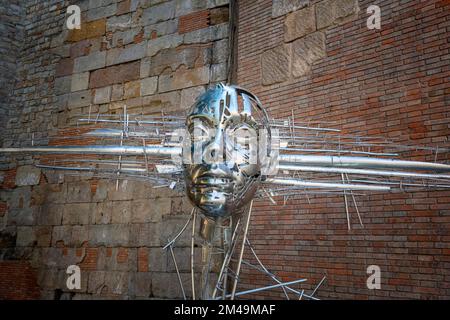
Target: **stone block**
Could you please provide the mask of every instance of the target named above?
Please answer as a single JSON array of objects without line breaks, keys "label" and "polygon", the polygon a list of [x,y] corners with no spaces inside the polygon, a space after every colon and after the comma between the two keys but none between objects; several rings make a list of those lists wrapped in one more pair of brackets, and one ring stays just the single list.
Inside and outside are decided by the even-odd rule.
[{"label": "stone block", "polygon": [[71,109],[88,106],[91,104],[91,94],[90,90],[86,90],[82,91],[72,92],[69,97],[68,104],[69,109]]},{"label": "stone block", "polygon": [[89,226],[85,225],[74,225],[72,228],[70,244],[71,246],[80,247],[87,243],[89,240]]},{"label": "stone block", "polygon": [[122,83],[139,79],[140,73],[140,62],[138,61],[123,64],[109,67],[92,72],[90,79],[90,88],[95,88],[104,87],[109,85]]},{"label": "stone block", "polygon": [[73,71],[74,65],[74,60],[70,58],[64,58],[66,59],[61,59],[56,66],[55,75],[57,77],[61,77],[71,75]]},{"label": "stone block", "polygon": [[147,47],[147,42],[145,41],[138,44],[134,44],[129,46],[125,48],[115,48],[108,51],[106,59],[106,65],[108,66],[132,61],[141,59],[146,55]]},{"label": "stone block", "polygon": [[126,224],[128,223],[135,222],[131,220],[132,204],[133,203],[135,202],[127,201],[114,201],[112,204],[111,221],[113,224],[120,223]]},{"label": "stone block", "polygon": [[152,276],[152,274],[148,272],[136,272],[131,275],[133,279],[132,282],[134,290],[133,291],[135,296],[139,298],[140,297],[147,297],[151,296]]},{"label": "stone block", "polygon": [[[156,272],[152,274],[152,293],[154,297],[162,298],[175,299],[180,299],[183,297],[178,278],[176,273]],[[190,296],[190,273],[182,273],[181,276],[183,287],[187,290],[186,294]],[[199,280],[198,278],[195,280]]]},{"label": "stone block", "polygon": [[[102,201],[106,199],[107,198],[107,194],[108,186],[110,183],[110,181],[108,180],[103,179],[98,181],[96,191],[95,189],[95,193],[93,196],[92,200],[96,202]],[[114,86],[113,88],[113,95],[114,93]]]},{"label": "stone block", "polygon": [[88,203],[76,203],[72,204],[68,204],[64,205],[62,223],[65,225],[84,225],[89,224],[89,218],[91,214],[92,209],[92,204]]},{"label": "stone block", "polygon": [[88,290],[87,288],[88,293],[92,293],[99,294],[101,293],[105,286],[105,276],[106,272],[104,271],[90,271],[88,277]]},{"label": "stone block", "polygon": [[61,225],[62,221],[64,206],[60,204],[44,204],[46,205],[42,206],[40,211],[38,215],[37,221],[39,225]]},{"label": "stone block", "polygon": [[39,184],[40,179],[41,175],[41,169],[34,166],[28,165],[24,166],[21,166],[17,168],[15,180],[15,184],[18,186],[30,186]]},{"label": "stone block", "polygon": [[148,41],[147,55],[151,57],[155,55],[160,51],[164,49],[175,48],[177,47],[183,43],[183,37],[182,35],[174,34],[170,34],[172,35],[168,35],[164,36],[151,40]]},{"label": "stone block", "polygon": [[106,31],[106,19],[102,19],[94,21],[88,22],[83,23],[81,29],[69,30],[67,41],[72,42],[77,42],[86,39],[94,38],[99,37],[105,35]]},{"label": "stone block", "polygon": [[106,28],[107,32],[113,32],[125,30],[129,29],[131,25],[131,14],[122,14],[124,15],[113,16],[107,19]]},{"label": "stone block", "polygon": [[262,54],[261,59],[262,85],[269,85],[285,81],[289,78],[290,58],[290,45],[284,44],[266,51]]},{"label": "stone block", "polygon": [[7,220],[7,224],[10,225],[17,225],[22,226],[33,225],[37,219],[36,219],[39,213],[39,207],[25,207],[27,208],[17,209],[9,209],[8,211]]},{"label": "stone block", "polygon": [[184,34],[184,41],[183,39],[184,44],[189,44],[208,43],[226,38],[228,37],[228,29],[229,27],[227,22],[220,24],[197,30]]},{"label": "stone block", "polygon": [[122,99],[124,95],[124,86],[120,84],[116,84],[112,86],[111,101],[117,101],[122,100]]},{"label": "stone block", "polygon": [[156,93],[157,89],[158,81],[158,77],[150,77],[141,80],[140,91],[140,95],[143,96],[151,95]]},{"label": "stone block", "polygon": [[202,85],[209,83],[209,66],[199,67],[199,68],[184,70],[177,70],[176,72],[169,75],[161,75],[159,78],[159,92],[164,92]]},{"label": "stone block", "polygon": [[126,272],[122,272],[110,271],[105,273],[105,285],[107,289],[107,292],[115,295],[119,295],[127,293],[128,287],[128,273]]},{"label": "stone block", "polygon": [[228,39],[222,39],[224,40],[215,41],[213,44],[212,63],[216,64],[228,61],[228,56],[229,52],[228,48],[229,44],[228,43]]},{"label": "stone block", "polygon": [[71,91],[73,92],[78,91],[87,90],[89,86],[89,72],[83,72],[85,73],[81,73],[73,74],[71,78]]},{"label": "stone block", "polygon": [[160,240],[162,228],[163,228],[161,223],[143,223],[139,224],[130,224],[130,246],[136,247],[140,247],[144,246],[149,247],[160,247]]},{"label": "stone block", "polygon": [[146,26],[145,25],[144,32],[145,38],[154,39],[177,33],[178,29],[178,19],[173,19],[171,20],[165,21],[150,25]]},{"label": "stone block", "polygon": [[132,205],[132,219],[133,223],[160,222],[162,215],[169,214],[171,209],[171,203],[170,198],[157,198],[155,199],[150,199],[134,201]]},{"label": "stone block", "polygon": [[306,35],[315,31],[316,30],[315,13],[314,5],[291,13],[286,16],[284,23],[284,38],[285,42],[289,42],[302,37]]},{"label": "stone block", "polygon": [[358,0],[325,0],[320,2],[316,6],[316,14],[317,28],[320,29],[325,28],[329,26],[346,22],[352,19],[354,14],[358,13],[359,9]]},{"label": "stone block", "polygon": [[68,183],[67,190],[68,197],[67,198],[67,202],[69,203],[86,202],[90,202],[92,197],[91,193],[90,182],[88,181],[76,181],[78,182],[74,182]]},{"label": "stone block", "polygon": [[56,95],[61,95],[66,94],[71,92],[72,76],[67,76],[63,77],[60,77],[55,79],[55,84],[54,91]]},{"label": "stone block", "polygon": [[292,63],[292,73],[294,77],[298,77],[306,75],[310,70],[312,64],[317,61],[325,57],[326,55],[325,35],[321,32],[316,32],[293,42],[292,55],[293,62]]},{"label": "stone block", "polygon": [[133,81],[125,83],[124,88],[124,98],[127,99],[139,97],[141,92],[141,81],[139,80],[135,81]]},{"label": "stone block", "polygon": [[272,3],[272,17],[278,17],[286,14],[293,11],[303,8],[308,5],[310,1],[308,0],[273,0]]},{"label": "stone block", "polygon": [[[164,226],[161,231],[160,244],[162,246],[166,244],[176,236],[185,224],[189,217],[190,216],[165,216],[161,223]],[[181,247],[186,246],[190,246],[192,229],[192,224],[189,224],[185,231],[177,240],[177,246]],[[198,230],[198,222],[196,227]]]},{"label": "stone block", "polygon": [[118,224],[107,224],[103,225],[89,225],[89,243],[94,246],[128,246],[130,239],[130,230],[128,225]]},{"label": "stone block", "polygon": [[27,186],[25,187],[17,188],[15,189],[11,192],[6,195],[8,197],[6,197],[8,209],[21,209],[29,207],[31,202],[31,188]]},{"label": "stone block", "polygon": [[141,20],[143,25],[148,25],[157,23],[163,21],[172,20],[175,16],[175,7],[172,1],[167,2],[152,6],[144,10],[142,16]]},{"label": "stone block", "polygon": [[55,226],[53,227],[52,240],[52,246],[56,247],[58,243],[62,243],[66,245],[68,245],[71,241],[72,226]]},{"label": "stone block", "polygon": [[227,81],[228,71],[227,63],[221,63],[219,64],[215,64],[211,65],[210,76],[210,82],[214,82]]},{"label": "stone block", "polygon": [[110,102],[111,101],[111,97],[112,87],[110,86],[106,86],[108,87],[99,88],[95,89],[94,101],[94,104],[105,104]]},{"label": "stone block", "polygon": [[21,227],[17,227],[17,231],[16,246],[18,247],[35,246],[37,242],[36,243],[36,239],[33,227],[29,226],[19,226]]},{"label": "stone block", "polygon": [[205,92],[205,87],[203,86],[197,86],[199,87],[195,87],[184,89],[181,92],[181,100],[180,109],[183,110],[188,110],[194,103],[199,96]]},{"label": "stone block", "polygon": [[113,203],[108,201],[108,202],[97,203],[97,208],[94,208],[96,209],[92,211],[92,218],[91,223],[96,224],[107,224],[111,223],[112,217],[113,207]]},{"label": "stone block", "polygon": [[106,51],[102,51],[98,52],[94,52],[90,54],[87,56],[82,56],[75,59],[74,66],[74,73],[80,73],[93,70],[98,69],[104,68],[106,65]]},{"label": "stone block", "polygon": [[117,10],[117,3],[113,3],[109,5],[97,8],[94,8],[87,11],[87,21],[90,21],[97,20],[109,17],[115,15]]},{"label": "stone block", "polygon": [[34,229],[36,241],[38,247],[49,247],[51,244],[52,231],[52,227],[48,226],[35,226]]}]

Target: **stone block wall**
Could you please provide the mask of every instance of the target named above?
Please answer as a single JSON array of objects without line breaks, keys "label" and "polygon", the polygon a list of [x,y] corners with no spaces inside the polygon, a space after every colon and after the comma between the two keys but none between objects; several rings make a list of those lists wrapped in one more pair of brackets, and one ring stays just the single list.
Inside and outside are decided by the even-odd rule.
[{"label": "stone block wall", "polygon": [[[307,121],[338,122],[334,126],[349,134],[382,136],[406,143],[431,145],[448,144],[450,122],[449,55],[450,7],[448,1],[336,0],[263,0],[239,2],[238,49],[238,83],[254,92],[273,116],[286,117],[294,114],[296,122]],[[284,203],[282,198],[275,207],[268,201],[255,203],[250,239],[267,267],[286,281],[307,277],[306,293],[310,292],[325,274],[327,279],[317,293],[319,298],[354,299],[400,298],[405,299],[450,298],[450,193],[443,191],[374,194],[357,198],[364,226],[360,227],[354,206],[349,207],[353,229],[347,230],[344,196],[306,196]],[[244,266],[242,288],[267,285],[267,278]],[[375,4],[381,7],[381,30],[369,30],[366,26],[368,6]],[[369,290],[366,285],[369,265],[378,265],[381,270],[381,290]],[[283,298],[282,289],[253,296],[260,298]],[[404,156],[414,159],[425,159],[420,152],[412,152]],[[440,157],[448,161],[450,155],[444,152]],[[433,161],[433,156],[428,156],[427,161]]]},{"label": "stone block wall", "polygon": [[[1,84],[8,82],[8,94],[2,93],[2,98],[7,98],[8,115],[1,135],[4,147],[30,145],[32,140],[36,143],[54,142],[59,133],[70,135],[80,134],[75,123],[80,114],[121,113],[125,104],[129,113],[156,114],[184,113],[206,88],[226,79],[228,74],[228,0],[90,0],[76,1],[58,0],[1,2],[2,29],[19,27],[17,15],[23,11],[23,39],[13,36],[13,30],[0,40],[0,48],[6,47],[11,59],[7,67],[16,72],[18,80],[2,72]],[[189,216],[192,207],[182,195],[140,182],[121,181],[117,191],[115,181],[71,176],[38,169],[32,166],[37,160],[29,156],[10,157],[2,155],[0,160],[0,261],[28,261],[35,272],[41,297],[46,299],[135,298],[182,298],[174,266],[168,253],[161,247],[180,230]],[[175,249],[183,281],[190,282],[189,263],[190,241],[186,235]],[[81,30],[68,30],[66,26],[66,7],[77,4],[81,9]],[[80,265],[82,289],[68,291],[66,268],[73,264]],[[21,273],[12,265],[0,277]],[[72,139],[71,144],[83,143]],[[2,293],[2,297],[14,297]]]}]

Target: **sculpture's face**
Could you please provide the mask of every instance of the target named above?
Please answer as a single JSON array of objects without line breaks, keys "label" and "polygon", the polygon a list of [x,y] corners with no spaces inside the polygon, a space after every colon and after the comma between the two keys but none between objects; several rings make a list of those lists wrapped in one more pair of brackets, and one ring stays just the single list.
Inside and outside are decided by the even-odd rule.
[{"label": "sculpture's face", "polygon": [[260,174],[260,168],[257,155],[258,126],[251,114],[252,109],[250,99],[244,95],[239,95],[233,87],[219,85],[215,88],[209,90],[198,99],[187,118],[187,129],[190,135],[190,144],[188,148],[190,164],[185,164],[185,173],[187,192],[189,198],[205,215],[213,217],[225,217],[234,213],[251,200],[256,190]]}]

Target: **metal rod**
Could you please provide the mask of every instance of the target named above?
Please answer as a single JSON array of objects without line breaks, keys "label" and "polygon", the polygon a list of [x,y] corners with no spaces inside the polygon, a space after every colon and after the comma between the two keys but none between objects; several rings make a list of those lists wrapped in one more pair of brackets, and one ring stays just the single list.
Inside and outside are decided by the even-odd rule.
[{"label": "metal rod", "polygon": [[[234,293],[234,297],[249,294],[259,292],[276,288],[281,287],[287,287],[287,286],[303,282],[307,281],[307,279],[301,279],[293,281],[287,282],[286,282],[274,285],[263,287],[258,288]],[[228,295],[227,294],[226,298],[232,297],[232,294]]]},{"label": "metal rod", "polygon": [[184,288],[181,277],[179,271],[175,256],[173,251],[173,247],[171,244],[169,247],[171,253],[172,259],[174,263],[178,279],[184,300],[186,300],[186,296]]},{"label": "metal rod", "polygon": [[250,221],[253,203],[253,199],[250,203],[249,209],[248,211],[247,218],[244,230],[243,239],[239,257],[239,259],[236,271],[236,277],[234,281],[231,296],[231,300],[235,300],[234,299],[236,293],[236,289],[239,276],[241,267],[241,264],[245,247],[245,244],[247,236]]},{"label": "metal rod", "polygon": [[193,300],[196,300],[195,289],[195,283],[194,264],[194,252],[195,232],[196,216],[197,214],[195,208],[193,210],[192,235],[191,233],[191,282],[192,294]]},{"label": "metal rod", "polygon": [[358,184],[346,184],[334,183],[320,182],[297,180],[292,179],[274,178],[270,178],[265,181],[266,183],[286,185],[300,186],[314,188],[331,188],[336,189],[355,190],[378,191],[388,191],[392,188],[385,186],[381,186]]}]

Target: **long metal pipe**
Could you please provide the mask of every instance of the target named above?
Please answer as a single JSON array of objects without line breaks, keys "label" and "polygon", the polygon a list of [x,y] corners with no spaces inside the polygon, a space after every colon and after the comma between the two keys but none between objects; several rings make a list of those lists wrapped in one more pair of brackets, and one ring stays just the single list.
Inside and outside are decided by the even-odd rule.
[{"label": "long metal pipe", "polygon": [[334,173],[358,174],[367,175],[374,175],[383,176],[400,177],[419,178],[442,179],[450,179],[450,175],[438,174],[427,174],[411,172],[390,171],[380,170],[359,169],[345,168],[313,167],[315,166],[288,165],[285,164],[277,166],[279,170],[298,171],[311,172]]},{"label": "long metal pipe", "polygon": [[270,178],[265,181],[267,183],[285,185],[300,186],[308,188],[328,188],[346,190],[354,190],[377,191],[388,191],[392,188],[385,186],[381,186],[358,184],[352,184],[330,183],[326,182],[306,181],[298,179],[271,178]]},{"label": "long metal pipe", "polygon": [[109,145],[101,146],[95,145],[97,146],[49,146],[33,147],[11,148],[0,148],[0,153],[37,153],[60,154],[90,154],[113,155],[145,155],[143,154],[158,156],[163,156],[182,155],[182,148],[180,147],[144,146],[119,146]]},{"label": "long metal pipe", "polygon": [[279,160],[281,164],[288,163],[294,163],[300,165],[339,167],[362,168],[384,168],[403,169],[426,170],[433,170],[450,172],[450,165],[438,163],[432,163],[416,161],[410,161],[389,159],[362,157],[340,156],[326,156],[310,155],[288,154],[279,154]]}]

